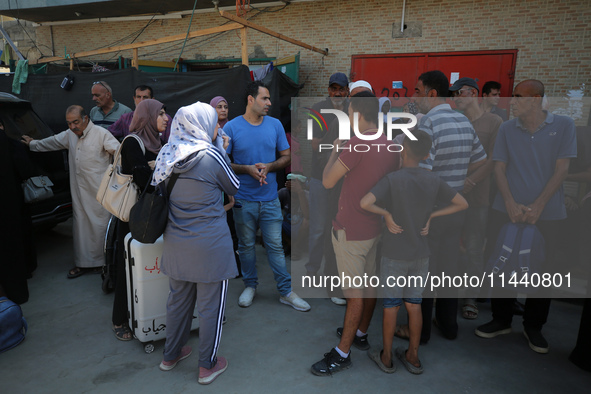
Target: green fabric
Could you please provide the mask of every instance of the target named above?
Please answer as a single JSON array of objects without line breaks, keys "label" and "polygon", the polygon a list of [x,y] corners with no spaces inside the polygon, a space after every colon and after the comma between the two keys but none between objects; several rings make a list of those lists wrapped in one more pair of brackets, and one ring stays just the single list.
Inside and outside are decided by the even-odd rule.
[{"label": "green fabric", "polygon": [[21,94],[21,84],[26,83],[28,76],[28,60],[19,60],[15,71],[12,88],[13,93],[17,94]]},{"label": "green fabric", "polygon": [[0,57],[0,61],[4,61],[4,62],[7,68],[9,66],[11,58],[11,53],[10,51],[11,49],[8,43],[7,42],[4,46],[4,48],[1,56]]}]

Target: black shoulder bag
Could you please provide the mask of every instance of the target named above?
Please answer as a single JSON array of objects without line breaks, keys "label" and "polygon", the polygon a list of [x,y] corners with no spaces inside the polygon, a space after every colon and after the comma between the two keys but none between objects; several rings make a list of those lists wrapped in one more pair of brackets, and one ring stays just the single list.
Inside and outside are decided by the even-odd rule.
[{"label": "black shoulder bag", "polygon": [[157,185],[151,193],[147,192],[150,183],[147,184],[137,202],[132,208],[130,212],[129,223],[129,227],[133,238],[142,243],[154,243],[163,233],[167,224],[169,208],[169,198],[179,174],[173,172],[165,192],[162,184]]}]

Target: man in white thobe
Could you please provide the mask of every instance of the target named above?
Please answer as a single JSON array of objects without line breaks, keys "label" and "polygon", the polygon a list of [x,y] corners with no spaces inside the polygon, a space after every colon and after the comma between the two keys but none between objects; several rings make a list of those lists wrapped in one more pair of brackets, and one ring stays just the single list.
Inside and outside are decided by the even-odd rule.
[{"label": "man in white thobe", "polygon": [[94,125],[81,106],[74,105],[69,107],[66,112],[66,119],[69,129],[50,137],[40,140],[35,140],[24,134],[22,138],[24,143],[28,145],[31,151],[42,152],[67,149],[69,157],[70,182],[73,210],[74,267],[69,271],[67,277],[74,278],[88,272],[100,272],[100,267],[104,264],[103,244],[110,213],[97,202],[96,195],[103,176],[111,161],[112,156],[118,149],[119,143],[110,132],[99,126]]}]

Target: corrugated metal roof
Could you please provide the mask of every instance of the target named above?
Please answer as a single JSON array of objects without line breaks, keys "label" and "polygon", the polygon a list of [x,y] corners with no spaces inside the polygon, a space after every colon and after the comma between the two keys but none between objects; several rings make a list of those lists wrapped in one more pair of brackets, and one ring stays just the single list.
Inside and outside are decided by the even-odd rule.
[{"label": "corrugated metal roof", "polygon": [[[74,0],[57,0],[49,2],[44,0],[20,0],[16,2],[0,2],[0,14],[20,19],[36,22],[63,21],[120,17],[143,15],[166,14],[183,11],[192,10],[195,0],[96,0],[92,1]],[[213,2],[209,0],[199,0],[197,4],[197,10],[213,9]],[[219,7],[235,7],[236,0],[219,0]],[[268,3],[271,0],[250,0],[252,5]],[[51,6],[46,5],[51,2]],[[276,1],[272,3],[281,3]]]}]

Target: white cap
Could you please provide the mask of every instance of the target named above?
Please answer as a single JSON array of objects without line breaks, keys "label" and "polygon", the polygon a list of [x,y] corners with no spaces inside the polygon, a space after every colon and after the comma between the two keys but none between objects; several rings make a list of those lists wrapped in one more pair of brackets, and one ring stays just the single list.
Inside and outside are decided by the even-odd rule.
[{"label": "white cap", "polygon": [[363,87],[367,88],[371,91],[373,91],[372,87],[368,82],[363,80],[358,80],[360,81],[356,81],[349,84],[349,91],[351,91],[356,88]]}]

